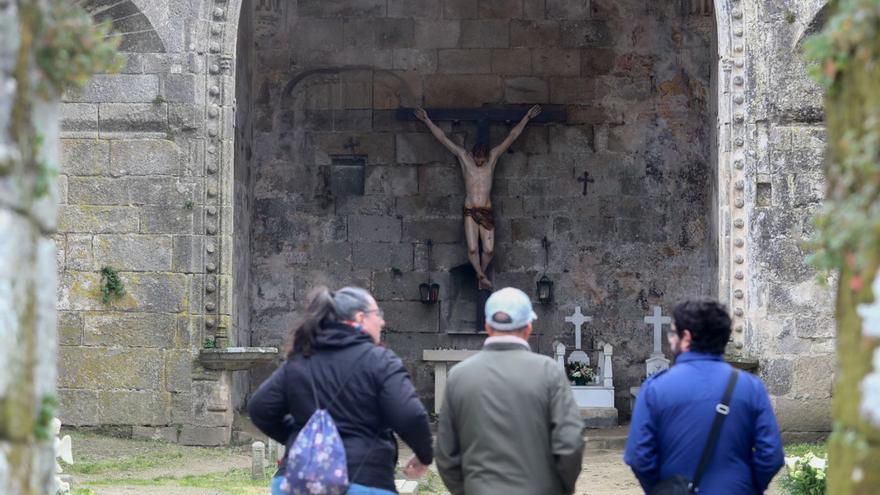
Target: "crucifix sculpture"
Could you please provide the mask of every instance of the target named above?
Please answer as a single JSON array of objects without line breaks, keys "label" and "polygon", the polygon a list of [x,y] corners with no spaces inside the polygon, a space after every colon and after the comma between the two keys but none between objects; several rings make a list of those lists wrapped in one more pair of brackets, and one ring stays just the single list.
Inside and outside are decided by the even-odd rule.
[{"label": "crucifix sculpture", "polygon": [[[522,110],[492,109],[412,109],[402,108],[397,111],[397,117],[402,120],[417,119],[425,123],[436,139],[455,155],[461,166],[465,182],[466,194],[463,211],[465,234],[468,247],[468,259],[476,271],[480,288],[489,290],[493,285],[485,274],[494,253],[494,231],[495,227],[491,199],[491,192],[494,170],[498,160],[520,135],[529,121],[565,121],[565,110],[554,109],[542,115],[542,108],[536,104],[523,115]],[[478,121],[478,135],[474,146],[470,152],[453,142],[432,120]],[[499,145],[490,149],[489,136],[489,122],[509,122],[520,120]]]}]

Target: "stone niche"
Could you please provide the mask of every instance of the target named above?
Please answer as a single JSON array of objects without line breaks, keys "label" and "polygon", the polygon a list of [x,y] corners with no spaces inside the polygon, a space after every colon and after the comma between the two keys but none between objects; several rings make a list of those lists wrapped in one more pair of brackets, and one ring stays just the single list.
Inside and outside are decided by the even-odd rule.
[{"label": "stone niche", "polygon": [[[712,98],[715,44],[711,1],[687,8],[692,2],[645,2],[641,0],[551,2],[535,10],[532,2],[491,3],[320,1],[244,3],[250,20],[242,26],[248,57],[237,62],[238,116],[247,126],[247,146],[237,145],[236,181],[251,181],[236,190],[236,254],[246,242],[248,255],[236,257],[237,290],[235,320],[244,323],[252,346],[280,345],[288,338],[312,286],[356,284],[372,290],[386,314],[388,345],[403,358],[425,400],[433,400],[434,366],[422,359],[424,349],[478,349],[485,336],[477,332],[478,305],[468,284],[468,265],[461,218],[464,189],[458,163],[419,123],[395,118],[397,107],[525,108],[534,103],[564,106],[567,122],[531,125],[499,162],[492,190],[497,225],[495,257],[489,272],[497,287],[512,285],[534,294],[536,281],[545,273],[555,284],[555,300],[539,306],[533,350],[552,356],[554,340],[572,348],[575,332],[563,319],[578,305],[595,318],[584,330],[587,341],[612,345],[617,409],[629,411],[629,388],[642,383],[653,337],[642,319],[655,304],[668,314],[674,301],[693,294],[714,294],[718,285],[713,202],[715,169],[712,158],[715,103]],[[444,122],[441,127],[457,142],[470,147],[476,136],[475,124]],[[439,303],[420,303],[418,285],[427,280],[441,285]],[[492,143],[498,143],[511,127],[502,123],[491,127]],[[251,375],[251,390],[271,371],[266,366]],[[550,241],[546,264],[542,238]]]}]

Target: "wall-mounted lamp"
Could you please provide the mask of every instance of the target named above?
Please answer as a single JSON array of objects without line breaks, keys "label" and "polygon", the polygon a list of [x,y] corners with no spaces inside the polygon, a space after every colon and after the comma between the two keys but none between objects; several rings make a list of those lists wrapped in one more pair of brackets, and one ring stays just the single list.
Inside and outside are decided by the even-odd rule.
[{"label": "wall-mounted lamp", "polygon": [[537,286],[536,290],[537,294],[537,298],[540,303],[545,304],[552,302],[553,298],[553,292],[554,282],[544,275],[537,282]]},{"label": "wall-mounted lamp", "polygon": [[542,246],[544,249],[545,254],[544,273],[542,277],[537,281],[536,292],[538,301],[543,304],[547,304],[553,301],[553,291],[554,283],[546,274],[549,255],[549,241],[545,236],[542,240]]},{"label": "wall-mounted lamp", "polygon": [[432,263],[432,253],[433,243],[430,238],[426,241],[428,261],[428,279],[426,282],[419,284],[419,289],[420,301],[425,304],[432,304],[439,301],[439,294],[440,288],[439,284],[431,281]]}]

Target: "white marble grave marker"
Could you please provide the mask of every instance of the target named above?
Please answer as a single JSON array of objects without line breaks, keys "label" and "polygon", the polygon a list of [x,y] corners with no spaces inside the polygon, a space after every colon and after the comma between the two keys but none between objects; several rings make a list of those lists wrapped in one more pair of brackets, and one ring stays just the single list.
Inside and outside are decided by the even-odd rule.
[{"label": "white marble grave marker", "polygon": [[263,479],[266,477],[265,468],[265,456],[266,448],[264,442],[257,441],[252,444],[252,474],[251,472],[252,479]]},{"label": "white marble grave marker", "polygon": [[560,342],[556,342],[553,347],[555,351],[555,356],[557,364],[561,370],[565,371],[565,355],[566,349],[564,344]]},{"label": "white marble grave marker", "polygon": [[571,362],[581,362],[589,365],[590,361],[588,356],[582,349],[582,332],[581,328],[584,323],[589,323],[594,319],[590,316],[587,316],[582,313],[580,306],[577,306],[573,314],[565,318],[566,322],[571,323],[575,325],[575,349],[570,355],[568,361]]},{"label": "white marble grave marker", "polygon": [[662,316],[662,309],[658,306],[653,306],[653,315],[644,317],[645,324],[653,325],[653,352],[646,362],[646,375],[650,376],[659,371],[668,369],[669,365],[669,360],[663,355],[661,345],[662,326],[665,324],[672,324],[672,319],[667,316]]}]

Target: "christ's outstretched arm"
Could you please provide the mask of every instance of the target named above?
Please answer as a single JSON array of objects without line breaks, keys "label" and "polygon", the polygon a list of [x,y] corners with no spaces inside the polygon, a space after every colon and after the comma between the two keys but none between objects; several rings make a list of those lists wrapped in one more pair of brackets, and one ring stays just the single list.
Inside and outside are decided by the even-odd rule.
[{"label": "christ's outstretched arm", "polygon": [[444,132],[432,122],[424,109],[419,108],[414,111],[416,117],[427,125],[434,137],[439,141],[448,149],[458,157],[462,156],[466,153],[464,149],[448,138]]},{"label": "christ's outstretched arm", "polygon": [[511,131],[502,143],[491,150],[490,160],[493,164],[513,143],[519,137],[530,120],[541,113],[541,108],[538,104],[531,108],[521,120]]}]

